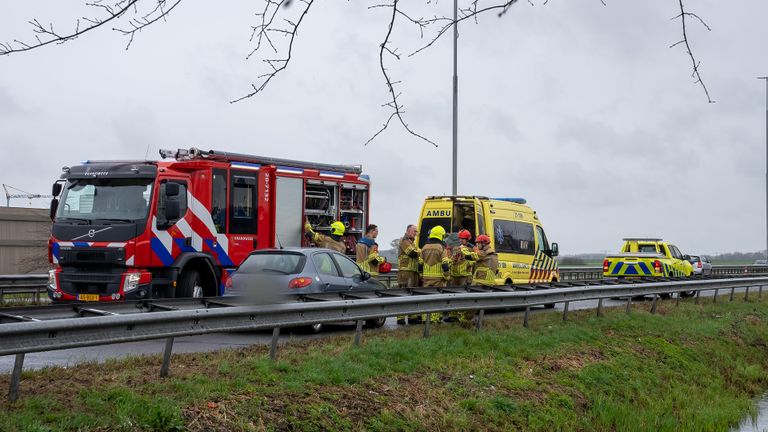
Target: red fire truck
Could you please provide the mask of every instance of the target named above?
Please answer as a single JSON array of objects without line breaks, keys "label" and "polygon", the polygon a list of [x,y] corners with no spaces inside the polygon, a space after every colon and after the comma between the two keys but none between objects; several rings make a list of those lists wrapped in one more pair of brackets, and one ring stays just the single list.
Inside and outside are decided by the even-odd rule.
[{"label": "red fire truck", "polygon": [[86,161],[77,166],[65,167],[61,179],[52,185],[54,198],[51,204],[52,234],[49,243],[49,260],[56,266],[49,275],[48,294],[52,300],[106,301],[166,297],[193,297],[221,295],[231,272],[254,249],[308,245],[302,226],[307,219],[320,232],[327,231],[332,220],[340,220],[347,226],[345,242],[351,254],[368,221],[370,181],[358,165],[336,165],[193,149],[176,151],[161,150],[162,161]]}]

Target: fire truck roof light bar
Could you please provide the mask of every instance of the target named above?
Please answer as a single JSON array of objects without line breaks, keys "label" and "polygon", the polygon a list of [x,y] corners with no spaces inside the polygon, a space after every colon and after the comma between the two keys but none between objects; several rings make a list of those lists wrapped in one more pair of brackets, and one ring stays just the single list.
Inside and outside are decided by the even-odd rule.
[{"label": "fire truck roof light bar", "polygon": [[326,172],[336,172],[358,174],[362,173],[362,165],[338,165],[310,162],[242,154],[215,150],[204,151],[193,147],[190,149],[180,149],[176,151],[166,150],[159,150],[162,158],[173,157],[179,160],[205,159],[232,162],[245,162],[266,165],[272,165],[284,168],[294,168],[313,169]]}]

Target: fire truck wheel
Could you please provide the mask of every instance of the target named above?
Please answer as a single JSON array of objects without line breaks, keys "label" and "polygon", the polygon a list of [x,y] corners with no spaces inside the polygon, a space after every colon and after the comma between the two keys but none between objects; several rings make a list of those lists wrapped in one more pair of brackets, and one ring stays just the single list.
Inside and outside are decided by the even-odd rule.
[{"label": "fire truck wheel", "polygon": [[188,297],[199,298],[203,296],[202,278],[197,270],[189,269],[191,270],[184,271],[179,279],[179,288],[177,297]]}]

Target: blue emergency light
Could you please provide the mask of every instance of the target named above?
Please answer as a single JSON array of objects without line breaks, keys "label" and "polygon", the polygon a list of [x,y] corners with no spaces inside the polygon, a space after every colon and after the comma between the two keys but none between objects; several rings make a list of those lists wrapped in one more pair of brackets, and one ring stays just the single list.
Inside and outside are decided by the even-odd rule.
[{"label": "blue emergency light", "polygon": [[495,200],[511,202],[521,204],[525,204],[527,203],[526,199],[522,198],[491,198]]}]

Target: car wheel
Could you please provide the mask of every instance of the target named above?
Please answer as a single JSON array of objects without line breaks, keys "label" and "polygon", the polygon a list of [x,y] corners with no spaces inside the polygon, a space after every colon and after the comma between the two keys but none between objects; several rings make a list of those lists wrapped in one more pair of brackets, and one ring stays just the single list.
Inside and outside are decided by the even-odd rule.
[{"label": "car wheel", "polygon": [[176,297],[186,297],[199,298],[203,297],[203,292],[202,279],[199,272],[196,270],[188,270],[183,272],[179,280],[178,286],[179,286]]},{"label": "car wheel", "polygon": [[385,323],[386,321],[386,317],[382,317],[378,318],[366,320],[365,325],[368,328],[378,328],[382,327]]}]

